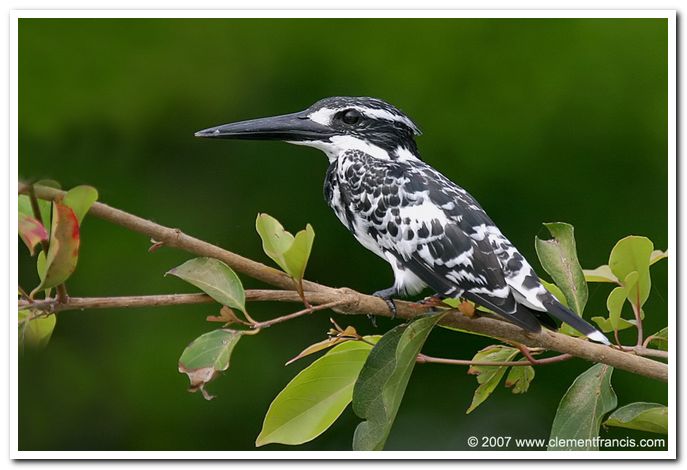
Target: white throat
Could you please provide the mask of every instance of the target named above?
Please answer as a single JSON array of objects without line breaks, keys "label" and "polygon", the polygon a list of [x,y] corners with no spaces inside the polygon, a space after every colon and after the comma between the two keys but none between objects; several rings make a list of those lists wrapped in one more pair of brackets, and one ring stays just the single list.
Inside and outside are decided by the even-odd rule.
[{"label": "white throat", "polygon": [[359,150],[375,158],[386,160],[391,160],[391,156],[384,149],[352,136],[333,136],[327,141],[289,141],[288,143],[316,148],[323,151],[326,155],[330,163],[334,161],[338,158],[345,152],[349,150]]},{"label": "white throat", "polygon": [[328,141],[287,141],[288,143],[316,148],[323,151],[331,164],[345,152],[351,150],[359,150],[375,158],[382,160],[394,160],[398,161],[417,160],[417,157],[405,148],[400,146],[396,148],[392,154],[377,146],[353,136],[333,136]]}]

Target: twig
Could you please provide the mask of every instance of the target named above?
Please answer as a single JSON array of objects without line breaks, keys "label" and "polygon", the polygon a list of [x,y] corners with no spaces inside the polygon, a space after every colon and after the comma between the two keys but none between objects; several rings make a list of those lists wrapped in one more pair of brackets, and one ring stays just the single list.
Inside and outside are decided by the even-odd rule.
[{"label": "twig", "polygon": [[275,324],[281,323],[292,319],[312,313],[316,311],[332,308],[341,305],[347,301],[343,300],[338,300],[314,306],[286,315],[269,320],[255,323],[251,326],[255,329],[260,329],[269,327]]},{"label": "twig", "polygon": [[542,365],[560,362],[573,358],[573,356],[569,354],[564,354],[542,359],[535,359],[535,362],[527,361],[484,361],[464,360],[434,357],[423,354],[418,354],[416,361],[418,363],[435,363],[455,365],[478,366],[519,366]]},{"label": "twig", "polygon": [[69,296],[67,292],[66,286],[63,282],[62,284],[59,284],[56,288],[57,296],[57,300],[61,303],[67,303],[69,299]]},{"label": "twig", "polygon": [[26,301],[26,302],[30,304],[34,302],[26,291],[27,290],[23,289],[19,284],[18,288],[18,292],[22,299]]},{"label": "twig", "polygon": [[639,356],[650,357],[654,357],[668,359],[668,352],[662,350],[652,349],[642,346],[636,346],[634,347],[629,347],[628,350]]},{"label": "twig", "polygon": [[538,359],[533,356],[529,348],[521,344],[516,344],[516,346],[531,365],[537,365],[551,363],[555,362],[559,362],[570,359],[574,357],[569,354],[562,354],[554,357],[542,359]]},{"label": "twig", "polygon": [[[443,325],[518,342],[531,348],[538,347],[572,355],[585,360],[602,363],[643,376],[666,382],[668,378],[668,368],[666,364],[604,346],[543,329],[538,333],[529,333],[507,322],[485,317],[471,319],[454,310],[443,317],[441,324]],[[285,289],[293,289],[292,280],[287,274],[265,265],[185,234],[178,229],[168,228],[96,201],[90,209],[89,214],[164,242],[169,247],[175,247],[196,255],[212,257],[223,261],[236,271],[268,284]],[[312,303],[319,304],[346,299],[333,310],[345,314],[361,314],[387,317],[391,315],[385,302],[380,298],[359,293],[350,289],[337,289],[309,281],[303,281],[304,289],[323,295],[319,300],[310,299]],[[397,315],[400,319],[411,319],[426,313],[426,308],[410,302],[396,301]],[[61,196],[64,192],[52,188],[36,186],[35,190],[38,197],[51,200]],[[27,193],[27,184],[19,183],[19,193]]]},{"label": "twig", "polygon": [[[36,310],[42,310],[50,312],[57,312],[73,310],[120,308],[130,308],[153,307],[211,303],[216,301],[206,294],[193,294],[177,294],[107,297],[70,297],[66,303],[61,303],[55,298],[44,299],[31,302],[27,300],[20,300],[18,304],[20,309],[30,307]],[[248,289],[246,293],[246,301],[255,301],[300,302],[300,297],[295,291],[271,290],[254,290]],[[306,292],[305,294],[312,302],[322,303],[329,298],[316,293]]]}]

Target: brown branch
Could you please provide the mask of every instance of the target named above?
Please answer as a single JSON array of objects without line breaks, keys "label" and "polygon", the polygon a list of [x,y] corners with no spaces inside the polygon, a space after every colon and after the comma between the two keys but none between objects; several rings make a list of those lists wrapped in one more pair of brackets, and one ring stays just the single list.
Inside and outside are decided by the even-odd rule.
[{"label": "brown branch", "polygon": [[[593,362],[600,362],[627,371],[666,382],[668,378],[668,368],[666,364],[605,346],[546,330],[536,333],[529,333],[507,322],[484,317],[470,319],[458,312],[450,312],[440,322],[444,325],[521,343],[531,348],[538,347],[572,355]],[[219,259],[237,271],[268,284],[285,289],[293,288],[292,279],[284,273],[211,244],[185,234],[178,229],[168,228],[98,202],[90,208],[90,214],[160,241],[169,247],[175,247],[197,255]],[[345,288],[337,289],[308,281],[303,281],[304,290],[323,295],[319,300],[312,299],[313,303],[319,304],[346,299],[333,310],[345,314],[362,314],[390,317],[390,312],[384,300]],[[410,319],[426,313],[428,308],[413,303],[397,301],[397,316],[402,319]],[[64,191],[36,186],[35,190],[38,197],[51,200],[62,195]],[[19,183],[19,193],[26,193],[28,188],[27,184]]]},{"label": "brown branch", "polygon": [[[56,298],[43,299],[34,301],[20,300],[18,304],[19,308],[28,308],[50,312],[57,312],[73,310],[96,309],[153,307],[177,305],[203,304],[216,301],[206,294],[179,294],[103,297],[70,297],[64,304]],[[246,301],[255,301],[302,302],[301,297],[294,291],[272,290],[254,290],[248,289],[246,293]],[[321,294],[306,292],[306,297],[315,303],[325,303],[328,298]]]},{"label": "brown branch", "polygon": [[[190,294],[174,294],[152,295],[105,297],[71,297],[65,302],[61,302],[58,297],[38,300],[32,300],[27,297],[18,301],[18,309],[27,308],[52,313],[75,310],[98,309],[160,307],[178,305],[187,305],[212,303],[217,302],[206,294],[198,293]],[[249,289],[245,291],[247,301],[299,302],[303,302],[301,296],[296,291],[259,289]],[[669,354],[665,351],[635,346],[623,346],[624,350],[640,356],[666,358]],[[309,303],[320,306],[329,302],[330,297],[326,294],[305,291],[304,294]],[[349,301],[345,297],[335,302],[336,306],[343,305]],[[526,350],[530,354],[532,350],[514,342],[522,350]],[[535,365],[541,360],[531,357],[530,362]],[[329,305],[321,308],[317,307],[314,309],[330,308]]]},{"label": "brown branch", "polygon": [[528,357],[528,361],[484,361],[464,360],[434,357],[423,354],[418,354],[416,361],[418,363],[435,363],[455,365],[478,366],[519,366],[542,365],[560,362],[573,358],[573,356],[569,354],[564,354],[542,359],[534,359],[533,363]]},{"label": "brown branch", "polygon": [[628,348],[628,349],[638,356],[653,357],[668,359],[668,352],[666,351],[654,349],[647,348],[643,346],[636,346]]},{"label": "brown branch", "polygon": [[306,308],[296,312],[261,322],[257,322],[251,325],[252,328],[257,329],[266,328],[276,324],[280,323],[321,310],[332,308],[342,304],[346,302],[346,300],[338,300]]}]

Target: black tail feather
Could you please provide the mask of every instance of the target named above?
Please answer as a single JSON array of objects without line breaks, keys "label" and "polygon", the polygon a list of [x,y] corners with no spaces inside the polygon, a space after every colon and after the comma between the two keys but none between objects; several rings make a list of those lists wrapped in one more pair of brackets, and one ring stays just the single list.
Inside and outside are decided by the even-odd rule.
[{"label": "black tail feather", "polygon": [[575,313],[554,299],[552,301],[544,303],[544,306],[551,315],[559,320],[568,324],[593,341],[605,344],[610,344],[609,340],[596,328],[587,322]]}]

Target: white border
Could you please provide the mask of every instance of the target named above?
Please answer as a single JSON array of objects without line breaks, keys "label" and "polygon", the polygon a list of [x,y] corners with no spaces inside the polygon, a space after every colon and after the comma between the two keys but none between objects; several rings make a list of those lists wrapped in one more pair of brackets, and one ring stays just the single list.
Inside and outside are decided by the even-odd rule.
[{"label": "white border", "polygon": [[[669,225],[669,246],[671,257],[668,266],[669,277],[668,318],[671,331],[675,331],[677,306],[676,299],[676,263],[674,257],[677,245],[676,230],[676,85],[675,81],[676,63],[676,12],[671,10],[404,10],[83,10],[11,10],[9,21],[10,42],[9,53],[9,149],[10,153],[9,198],[9,214],[13,214],[17,201],[18,148],[17,57],[17,22],[19,18],[249,18],[257,17],[280,18],[476,18],[668,18],[668,97]],[[10,374],[10,387],[9,454],[12,459],[299,459],[489,459],[493,460],[514,459],[609,459],[676,459],[676,347],[670,348],[668,393],[670,408],[668,451],[557,452],[525,451],[433,451],[337,452],[315,451],[257,451],[167,452],[145,451],[137,452],[19,451],[17,437],[18,416],[17,412],[18,390],[16,311],[15,297],[8,292],[9,312],[15,313],[9,316]],[[8,289],[17,282],[17,256],[16,217],[10,217],[9,230],[10,268]]]}]

